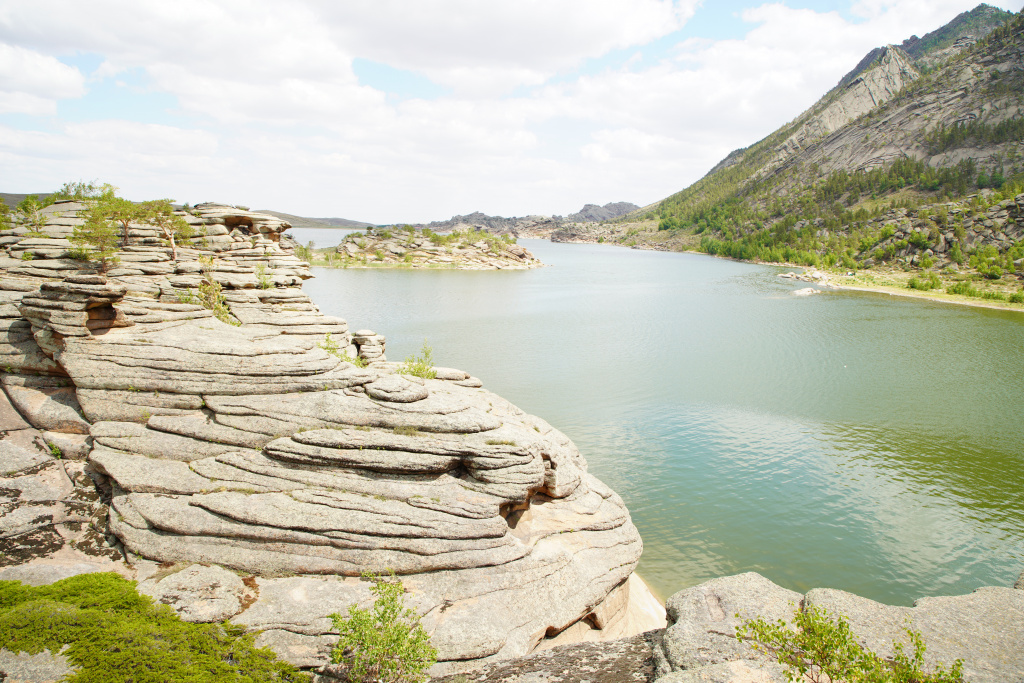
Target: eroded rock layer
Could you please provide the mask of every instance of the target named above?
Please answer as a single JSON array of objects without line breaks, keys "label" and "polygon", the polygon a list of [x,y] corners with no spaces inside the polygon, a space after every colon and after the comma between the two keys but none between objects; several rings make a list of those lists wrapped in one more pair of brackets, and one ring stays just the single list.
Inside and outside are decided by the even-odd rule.
[{"label": "eroded rock layer", "polygon": [[[42,533],[53,548],[36,543],[37,565],[53,566],[56,551],[73,542],[115,559],[122,550],[142,588],[194,621],[230,619],[262,633],[261,640],[303,667],[323,664],[332,642],[329,614],[369,597],[361,572],[397,572],[405,583],[447,671],[469,662],[527,654],[541,640],[585,619],[599,627],[622,613],[642,543],[619,496],[589,474],[582,456],[566,435],[482,388],[468,373],[440,367],[432,380],[398,373],[400,365],[386,362],[383,337],[365,329],[350,334],[346,321],[321,314],[299,287],[310,271],[278,237],[288,224],[271,216],[220,205],[201,205],[185,216],[199,232],[173,252],[145,225],[132,226],[118,264],[105,275],[72,256],[67,239],[84,205],[67,201],[48,207],[43,239],[19,226],[0,235],[0,353],[3,357],[4,474],[3,542],[11,544]],[[70,519],[94,531],[87,540],[56,526]],[[72,517],[74,492],[95,491]]]}]

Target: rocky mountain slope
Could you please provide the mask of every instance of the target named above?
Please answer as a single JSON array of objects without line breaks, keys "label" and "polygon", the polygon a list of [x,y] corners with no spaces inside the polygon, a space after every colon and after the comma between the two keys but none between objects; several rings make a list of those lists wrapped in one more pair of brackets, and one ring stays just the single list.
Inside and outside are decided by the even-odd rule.
[{"label": "rocky mountain slope", "polygon": [[650,597],[642,583],[629,581],[643,546],[621,498],[588,472],[583,456],[563,433],[486,390],[464,371],[440,367],[415,369],[385,360],[385,337],[322,314],[300,288],[310,271],[281,240],[288,224],[276,217],[225,205],[203,204],[177,214],[192,224],[196,236],[179,242],[176,259],[152,224],[130,224],[116,265],[103,274],[68,242],[87,204],[63,200],[41,210],[42,222],[0,231],[0,570],[0,578],[42,583],[81,572],[113,569],[142,582],[139,587],[194,621],[230,621],[260,633],[257,641],[305,668],[323,665],[335,639],[328,615],[371,599],[361,571],[400,573],[439,653],[438,671],[459,670],[480,662],[521,655],[571,627],[595,637],[615,637],[657,626],[659,618],[639,618],[632,607]]},{"label": "rocky mountain slope", "polygon": [[294,228],[364,228],[372,226],[373,224],[341,218],[308,218],[282,212],[264,209],[260,209],[256,212],[272,215],[287,222]]},{"label": "rocky mountain slope", "polygon": [[547,237],[554,231],[576,223],[581,223],[611,220],[641,208],[629,202],[614,202],[601,206],[590,204],[585,205],[580,211],[565,217],[559,216],[542,216],[536,215],[508,218],[497,216],[489,216],[479,212],[454,217],[446,221],[438,221],[416,226],[439,232],[474,230],[482,230],[498,234],[508,234],[518,237]]},{"label": "rocky mountain slope", "polygon": [[[1019,246],[1019,238],[985,241],[984,234],[966,235],[971,227],[958,218],[983,214],[1024,190],[1024,17],[1018,14],[1000,28],[991,29],[1007,15],[983,5],[935,33],[908,43],[919,56],[915,59],[898,46],[888,46],[792,122],[750,147],[733,152],[700,180],[679,193],[606,225],[577,227],[554,235],[554,239],[613,242],[664,249],[695,249],[747,259],[854,268],[877,264],[876,251],[885,249],[895,209],[954,218],[948,225],[939,221],[915,226],[925,229],[927,239],[909,242],[907,251],[889,266],[918,267],[929,249],[935,254],[940,235],[952,229],[963,257],[956,268],[970,270],[972,251],[992,246],[1012,262],[1021,257],[1007,252]],[[949,262],[934,260],[931,268],[938,274]]]},{"label": "rocky mountain slope", "polygon": [[500,236],[479,229],[452,232],[442,235],[427,229],[418,230],[411,227],[404,229],[369,229],[363,233],[348,235],[336,249],[323,254],[327,265],[347,267],[446,268],[472,270],[528,269],[543,265],[532,253],[517,244],[508,232]]}]

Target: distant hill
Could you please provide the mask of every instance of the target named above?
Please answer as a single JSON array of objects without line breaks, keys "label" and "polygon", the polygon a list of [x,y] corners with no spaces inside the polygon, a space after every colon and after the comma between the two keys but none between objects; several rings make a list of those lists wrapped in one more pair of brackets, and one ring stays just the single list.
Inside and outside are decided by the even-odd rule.
[{"label": "distant hill", "polygon": [[303,217],[281,212],[264,209],[260,209],[259,212],[270,214],[287,221],[295,228],[359,228],[372,227],[374,224],[362,222],[341,218],[315,218]]},{"label": "distant hill", "polygon": [[567,216],[565,220],[575,222],[599,222],[613,219],[641,208],[637,205],[627,202],[606,203],[603,207],[593,204],[586,204],[581,211]]},{"label": "distant hill", "polygon": [[[597,228],[581,226],[551,236],[568,241],[609,241],[661,249],[693,249],[745,259],[855,268],[886,262],[904,267],[933,264],[936,269],[975,268],[975,262],[999,258],[1000,268],[1018,270],[1024,246],[1009,228],[1004,234],[976,216],[1024,189],[1024,14],[1010,14],[984,4],[920,39],[913,37],[904,42],[917,58],[895,45],[882,46],[866,66],[861,65],[809,109],[762,140],[731,153],[702,178],[676,194]],[[993,226],[1005,219],[996,212]]]},{"label": "distant hill", "polygon": [[29,193],[25,194],[9,193],[0,193],[0,198],[6,203],[8,207],[13,208],[23,201],[27,197],[31,194],[36,194],[41,199],[53,193],[51,192],[42,192],[38,193]]}]

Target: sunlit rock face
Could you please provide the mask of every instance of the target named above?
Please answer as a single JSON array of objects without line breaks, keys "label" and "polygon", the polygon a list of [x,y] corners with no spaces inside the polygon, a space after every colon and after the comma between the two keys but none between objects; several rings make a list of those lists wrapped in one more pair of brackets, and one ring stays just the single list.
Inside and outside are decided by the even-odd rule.
[{"label": "sunlit rock face", "polygon": [[[465,372],[440,367],[432,380],[398,373],[400,366],[386,361],[383,337],[365,329],[351,335],[346,321],[322,315],[297,285],[310,274],[279,237],[286,224],[273,217],[219,205],[203,205],[187,218],[203,233],[179,246],[176,261],[154,231],[136,225],[116,267],[104,275],[66,255],[80,203],[50,206],[45,258],[24,260],[24,229],[6,230],[6,256],[0,259],[4,321],[5,390],[32,429],[75,441],[91,481],[109,507],[106,552],[122,549],[145,589],[196,620],[209,613],[263,631],[261,641],[304,667],[323,663],[332,641],[329,614],[370,599],[361,572],[399,573],[449,670],[475,661],[519,655],[582,619],[611,633],[628,609],[628,580],[641,553],[641,541],[619,496],[587,473],[585,460],[567,436],[488,391]],[[155,563],[219,565],[251,577],[209,608],[184,594],[228,589],[200,585],[211,572],[195,571],[172,588]],[[221,285],[220,318],[195,293],[212,282]]]}]

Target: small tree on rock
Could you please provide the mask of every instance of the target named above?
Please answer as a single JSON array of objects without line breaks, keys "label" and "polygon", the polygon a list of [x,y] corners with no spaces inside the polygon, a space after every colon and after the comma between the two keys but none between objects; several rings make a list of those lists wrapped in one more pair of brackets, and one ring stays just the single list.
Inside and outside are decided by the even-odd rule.
[{"label": "small tree on rock", "polygon": [[169,198],[144,202],[142,206],[144,213],[143,221],[157,227],[168,241],[172,251],[172,259],[177,261],[177,251],[176,238],[187,239],[193,236],[194,232],[192,227],[182,216],[175,213]]},{"label": "small tree on rock", "polygon": [[102,202],[98,202],[82,213],[86,223],[75,227],[69,241],[87,250],[90,257],[100,259],[100,272],[106,272],[110,263],[117,263],[116,255],[119,244],[118,226],[110,220]]},{"label": "small tree on rock", "polygon": [[332,652],[332,662],[341,664],[350,682],[418,683],[427,679],[426,670],[436,662],[436,650],[429,644],[429,636],[420,623],[420,617],[411,609],[404,607],[403,601],[404,587],[392,572],[388,578],[364,572],[363,577],[372,581],[371,591],[377,598],[370,611],[350,604],[348,616],[330,614],[335,627],[339,632],[339,642]]}]

